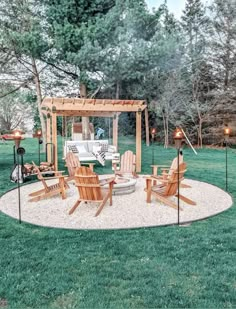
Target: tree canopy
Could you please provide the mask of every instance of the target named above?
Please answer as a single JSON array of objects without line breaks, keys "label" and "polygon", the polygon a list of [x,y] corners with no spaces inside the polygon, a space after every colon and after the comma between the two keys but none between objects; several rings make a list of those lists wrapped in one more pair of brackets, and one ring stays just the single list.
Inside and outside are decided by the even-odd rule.
[{"label": "tree canopy", "polygon": [[[2,0],[0,7],[0,58],[1,68],[0,73],[2,86],[1,97],[14,96],[21,98],[26,88],[32,98],[36,98],[36,105],[40,116],[40,106],[44,95],[80,96],[80,84],[86,84],[88,97],[103,98],[146,99],[150,113],[150,123],[158,128],[163,142],[167,147],[171,138],[170,131],[177,125],[183,126],[193,141],[201,146],[204,143],[217,143],[221,142],[220,127],[226,123],[233,123],[234,116],[236,77],[236,47],[236,8],[233,0],[220,1],[214,0],[210,6],[206,6],[199,0],[187,0],[181,19],[177,20],[169,11],[166,1],[153,11],[148,10],[145,0],[15,0],[10,1]],[[125,132],[133,133],[134,121],[131,115],[126,115],[121,119]],[[13,104],[11,100],[2,100],[1,104]],[[42,126],[43,118],[39,117]],[[4,129],[3,121],[0,129]]]}]

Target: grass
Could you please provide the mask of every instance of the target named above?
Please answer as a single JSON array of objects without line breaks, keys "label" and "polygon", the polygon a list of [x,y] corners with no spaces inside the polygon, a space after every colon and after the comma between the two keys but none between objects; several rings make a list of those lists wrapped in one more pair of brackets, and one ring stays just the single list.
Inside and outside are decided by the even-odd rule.
[{"label": "grass", "polygon": [[[230,210],[207,220],[196,222],[186,228],[175,226],[126,230],[103,231],[69,230],[45,228],[24,223],[20,225],[18,221],[0,213],[0,307],[9,308],[128,308],[236,308],[236,275],[235,260],[236,244],[235,240],[236,210],[233,206]],[[187,177],[215,184],[224,189],[225,183],[225,150],[201,149],[196,157],[190,149],[184,149],[184,156],[188,166]],[[8,181],[12,163],[12,142],[5,145],[0,144],[0,194],[16,186]],[[155,145],[155,162],[162,164],[170,163],[176,153],[175,149],[168,149]],[[229,191],[235,197],[236,193],[235,180],[236,172],[235,161],[236,155],[234,150],[229,150]],[[25,161],[37,160],[37,140],[29,139],[22,142],[22,146],[26,148]],[[143,162],[142,173],[150,173],[152,148],[143,146],[142,158]],[[132,138],[124,138],[120,140],[121,153],[127,149],[136,150]],[[104,168],[96,166],[97,173],[112,172],[109,164]],[[61,162],[60,169],[64,168]]]}]

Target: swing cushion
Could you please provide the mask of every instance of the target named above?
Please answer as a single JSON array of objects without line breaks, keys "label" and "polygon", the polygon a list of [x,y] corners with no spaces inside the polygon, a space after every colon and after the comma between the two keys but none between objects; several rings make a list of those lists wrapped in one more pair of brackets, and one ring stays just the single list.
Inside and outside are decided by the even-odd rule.
[{"label": "swing cushion", "polygon": [[87,153],[88,152],[86,148],[84,147],[86,146],[81,145],[77,145],[77,151],[79,154],[83,153]]},{"label": "swing cushion", "polygon": [[[108,145],[108,140],[91,140],[87,141],[83,140],[85,141],[67,141],[65,142],[64,151],[64,158],[68,152],[71,151],[75,153],[78,157],[80,161],[97,161],[102,161],[99,163],[102,163],[105,152],[105,159],[108,160],[112,160],[112,154],[116,152],[116,147],[112,145]],[[95,147],[100,147],[98,152],[102,151],[100,155],[96,157],[93,153],[94,153],[94,150],[98,150],[99,149]],[[103,158],[100,160],[100,156],[101,157]]]}]

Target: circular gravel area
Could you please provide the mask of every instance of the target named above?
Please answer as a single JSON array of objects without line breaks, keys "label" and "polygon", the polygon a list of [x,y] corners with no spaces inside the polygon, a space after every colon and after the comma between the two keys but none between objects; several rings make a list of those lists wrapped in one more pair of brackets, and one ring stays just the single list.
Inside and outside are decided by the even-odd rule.
[{"label": "circular gravel area", "polygon": [[[21,187],[21,215],[22,221],[37,225],[51,227],[73,229],[110,229],[131,228],[146,227],[176,224],[178,216],[178,211],[156,201],[152,196],[152,203],[146,204],[145,179],[141,175],[137,180],[135,192],[128,195],[123,195],[113,196],[113,205],[110,207],[108,201],[98,217],[94,217],[98,205],[94,203],[82,203],[71,216],[68,213],[78,198],[77,188],[71,183],[70,188],[67,192],[67,199],[63,200],[58,196],[36,202],[28,203],[28,194],[42,188],[42,184],[40,182],[27,185]],[[182,223],[206,218],[217,214],[226,210],[231,207],[233,202],[231,197],[228,193],[217,187],[207,183],[187,179],[183,182],[190,185],[193,188],[181,188],[180,193],[196,202],[197,206],[192,206],[180,201],[180,205],[183,209],[180,213],[180,222]],[[18,219],[18,191],[15,189],[3,195],[0,199],[0,211],[14,218]],[[177,198],[172,198],[177,204]]]}]

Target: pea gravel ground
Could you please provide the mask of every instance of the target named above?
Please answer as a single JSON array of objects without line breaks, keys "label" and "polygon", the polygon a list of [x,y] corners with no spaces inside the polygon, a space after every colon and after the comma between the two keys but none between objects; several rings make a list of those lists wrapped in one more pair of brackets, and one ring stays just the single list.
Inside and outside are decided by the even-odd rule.
[{"label": "pea gravel ground", "polygon": [[[42,184],[40,182],[22,186],[21,189],[21,215],[22,221],[41,226],[72,229],[119,229],[145,227],[159,226],[177,223],[178,211],[158,202],[153,198],[150,204],[146,204],[145,180],[142,174],[137,180],[136,189],[134,193],[118,196],[113,196],[113,205],[111,206],[107,203],[98,217],[94,217],[98,205],[94,203],[82,203],[72,215],[67,214],[78,198],[77,188],[71,183],[70,188],[67,192],[67,197],[64,201],[58,196],[31,203],[28,202],[28,194],[42,188]],[[222,212],[230,208],[233,203],[231,196],[226,192],[219,188],[210,184],[193,180],[187,179],[183,182],[190,185],[193,188],[183,189],[181,187],[180,193],[193,200],[198,204],[196,206],[192,206],[180,201],[180,204],[183,209],[180,213],[180,222],[182,223],[206,218]],[[18,207],[18,191],[15,189],[3,195],[0,199],[0,211],[14,218],[18,219],[19,214]],[[172,198],[177,204],[177,198]]]}]

